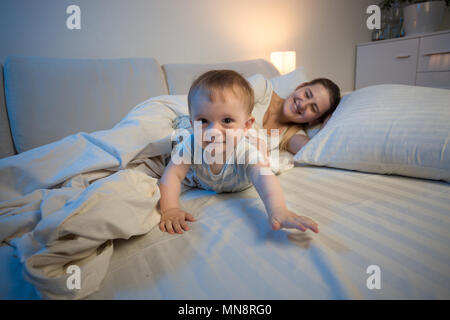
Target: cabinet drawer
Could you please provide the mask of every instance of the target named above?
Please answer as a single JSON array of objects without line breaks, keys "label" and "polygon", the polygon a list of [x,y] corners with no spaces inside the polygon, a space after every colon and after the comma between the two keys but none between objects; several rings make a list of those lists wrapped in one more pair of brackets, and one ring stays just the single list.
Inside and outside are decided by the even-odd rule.
[{"label": "cabinet drawer", "polygon": [[357,54],[355,88],[357,89],[371,85],[387,83],[415,85],[417,57],[419,45],[419,38],[414,39],[404,40],[382,43],[376,43],[357,47]]},{"label": "cabinet drawer", "polygon": [[450,89],[450,71],[446,71],[448,72],[429,72],[419,73],[417,74],[416,83],[417,86],[423,86],[430,87],[443,88]]},{"label": "cabinet drawer", "polygon": [[431,71],[450,71],[450,33],[440,34],[442,35],[429,36],[421,38],[420,43],[418,66],[418,72]]}]

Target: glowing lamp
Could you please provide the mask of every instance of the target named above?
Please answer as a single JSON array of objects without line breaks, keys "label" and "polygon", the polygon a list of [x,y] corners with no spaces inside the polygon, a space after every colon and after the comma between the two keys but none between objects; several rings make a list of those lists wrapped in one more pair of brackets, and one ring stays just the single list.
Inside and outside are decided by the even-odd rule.
[{"label": "glowing lamp", "polygon": [[280,72],[281,74],[285,74],[295,70],[296,66],[296,52],[294,51],[280,51],[278,52],[272,52],[270,58],[271,61]]}]

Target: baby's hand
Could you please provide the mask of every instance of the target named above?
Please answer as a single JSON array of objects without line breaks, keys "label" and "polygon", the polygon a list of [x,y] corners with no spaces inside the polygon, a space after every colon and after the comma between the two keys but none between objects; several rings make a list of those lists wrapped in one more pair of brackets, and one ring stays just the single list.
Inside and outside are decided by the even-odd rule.
[{"label": "baby's hand", "polygon": [[304,216],[300,216],[292,212],[285,207],[278,207],[273,209],[269,217],[269,222],[271,225],[273,230],[278,230],[281,228],[293,228],[298,229],[304,232],[308,229],[312,230],[313,232],[317,233],[319,232],[317,223],[313,221],[313,220],[309,218]]},{"label": "baby's hand", "polygon": [[178,208],[172,208],[174,209],[169,209],[161,213],[161,220],[159,225],[161,232],[167,232],[174,235],[174,229],[177,233],[182,234],[184,229],[186,231],[190,229],[185,221],[191,221],[192,223],[196,219],[190,214]]}]

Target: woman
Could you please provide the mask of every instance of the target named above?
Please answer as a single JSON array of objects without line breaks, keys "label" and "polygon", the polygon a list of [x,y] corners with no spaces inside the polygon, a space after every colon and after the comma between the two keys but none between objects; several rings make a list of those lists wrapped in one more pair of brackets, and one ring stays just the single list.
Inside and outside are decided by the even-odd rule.
[{"label": "woman", "polygon": [[255,94],[255,105],[253,113],[255,120],[255,127],[260,129],[262,128],[270,132],[271,129],[278,129],[281,134],[279,147],[280,151],[285,150],[295,154],[310,140],[305,131],[321,122],[323,127],[340,102],[340,89],[335,83],[328,79],[320,78],[300,84],[291,95],[284,99],[274,92],[270,81],[266,80],[262,75],[256,75],[248,79],[251,84]]}]

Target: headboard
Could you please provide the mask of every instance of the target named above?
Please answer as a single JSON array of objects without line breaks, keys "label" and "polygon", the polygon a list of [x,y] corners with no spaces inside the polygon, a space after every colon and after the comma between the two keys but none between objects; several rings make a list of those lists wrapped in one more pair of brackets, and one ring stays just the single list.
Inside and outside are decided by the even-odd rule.
[{"label": "headboard", "polygon": [[117,123],[137,104],[155,96],[167,94],[186,94],[194,78],[204,72],[213,69],[233,69],[247,77],[260,72],[269,79],[279,75],[277,69],[268,61],[261,59],[215,64],[169,64],[161,66],[154,58],[102,59],[69,59],[38,57],[11,56],[6,59],[4,67],[4,82],[0,83],[0,158],[22,152],[49,143],[78,132],[90,132],[112,128]]}]

